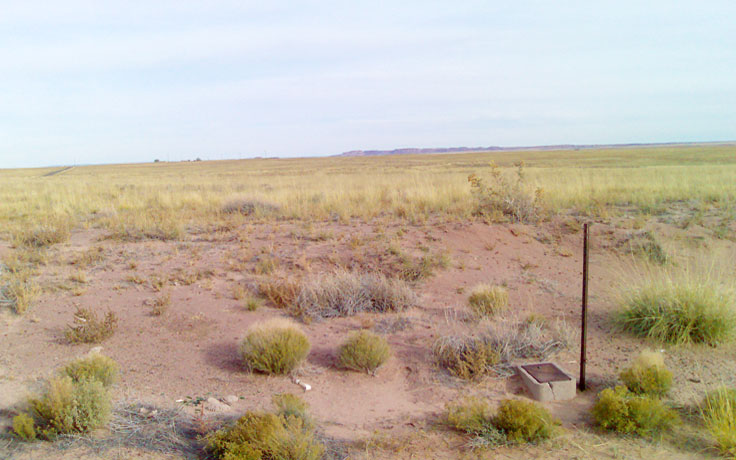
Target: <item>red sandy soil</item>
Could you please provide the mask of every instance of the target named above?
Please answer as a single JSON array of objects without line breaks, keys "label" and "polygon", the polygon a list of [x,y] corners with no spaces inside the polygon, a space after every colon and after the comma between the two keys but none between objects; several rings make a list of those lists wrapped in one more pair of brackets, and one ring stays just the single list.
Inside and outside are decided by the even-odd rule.
[{"label": "red sandy soil", "polygon": [[[23,317],[4,311],[0,323],[0,410],[10,415],[18,401],[69,360],[86,353],[93,345],[68,345],[63,329],[71,322],[76,306],[115,312],[119,320],[117,332],[102,344],[103,352],[119,363],[122,376],[112,392],[115,400],[141,401],[167,407],[186,397],[236,395],[242,399],[233,405],[234,413],[269,407],[272,394],[282,392],[301,393],[327,435],[348,441],[365,438],[376,430],[406,430],[418,421],[441,414],[447,402],[465,394],[480,394],[498,400],[521,392],[514,378],[488,378],[479,383],[467,383],[451,377],[435,365],[431,351],[433,342],[442,335],[472,328],[466,303],[469,290],[477,283],[507,283],[510,294],[510,312],[523,318],[531,313],[579,324],[582,262],[581,234],[556,221],[541,226],[431,223],[421,225],[324,223],[307,230],[297,223],[252,223],[214,233],[194,234],[185,242],[121,242],[105,240],[102,230],[76,230],[69,242],[53,247],[38,279],[45,291]],[[369,314],[302,324],[313,348],[298,376],[313,387],[306,394],[289,378],[247,373],[239,362],[238,345],[249,325],[274,316],[289,316],[287,312],[269,304],[251,313],[232,297],[232,287],[239,283],[255,293],[257,280],[277,276],[311,276],[340,267],[373,269],[384,259],[386,246],[399,229],[401,249],[417,256],[425,252],[448,251],[453,264],[413,286],[420,297],[420,306],[402,314]],[[602,224],[593,227],[592,244],[588,379],[593,389],[570,402],[546,404],[567,428],[590,425],[588,413],[596,389],[615,380],[618,369],[645,347],[646,342],[613,331],[608,318],[613,306],[607,295],[614,244],[629,231]],[[716,383],[733,382],[735,365],[731,350],[697,348],[668,350],[667,362],[675,371],[676,400],[688,404]],[[395,354],[375,377],[338,368],[335,350],[349,331],[369,326],[383,331],[399,324],[401,319],[406,328],[385,333]],[[155,276],[167,277],[178,270],[212,272],[193,284],[169,283],[162,290],[171,294],[171,305],[163,316],[152,316],[149,304],[159,294],[148,283],[139,285],[128,280],[133,274],[147,281]],[[94,246],[103,246],[105,259],[87,269],[87,284],[75,284],[68,277],[78,269],[68,263],[75,255]],[[264,249],[279,260],[277,271],[270,275],[254,275],[255,260]],[[576,347],[552,358],[573,375],[578,375],[578,351]],[[321,232],[332,235],[324,241],[301,237]],[[59,286],[86,288],[79,297]],[[0,245],[0,254],[11,249]]]}]

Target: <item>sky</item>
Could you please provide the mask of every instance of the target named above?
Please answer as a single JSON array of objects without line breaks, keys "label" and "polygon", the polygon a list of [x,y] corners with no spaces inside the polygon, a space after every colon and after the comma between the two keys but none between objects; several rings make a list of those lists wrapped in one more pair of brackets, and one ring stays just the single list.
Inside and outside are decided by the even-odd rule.
[{"label": "sky", "polygon": [[506,146],[736,140],[736,2],[715,0],[581,1],[413,1],[308,1],[68,0],[64,1],[0,0],[0,168],[58,165],[211,159],[334,155],[349,150],[389,149],[409,147]]}]

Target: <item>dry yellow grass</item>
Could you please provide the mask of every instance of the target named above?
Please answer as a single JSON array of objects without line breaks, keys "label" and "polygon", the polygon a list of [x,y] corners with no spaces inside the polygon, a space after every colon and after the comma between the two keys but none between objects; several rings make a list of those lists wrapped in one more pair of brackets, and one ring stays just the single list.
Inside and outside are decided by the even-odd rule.
[{"label": "dry yellow grass", "polygon": [[0,222],[9,234],[3,237],[16,237],[31,224],[52,220],[110,229],[116,238],[178,238],[184,230],[218,220],[243,218],[236,214],[221,212],[225,204],[239,199],[258,200],[278,207],[277,217],[302,219],[367,218],[383,215],[420,220],[431,215],[445,216],[451,219],[467,218],[474,210],[467,178],[469,174],[487,175],[490,160],[507,170],[517,161],[524,160],[530,185],[543,188],[545,204],[553,211],[575,207],[597,212],[610,205],[630,205],[645,207],[681,200],[701,200],[718,206],[736,200],[736,145],[702,145],[646,148],[509,152],[484,152],[460,154],[385,156],[381,157],[285,159],[134,164],[76,167],[57,175],[44,177],[51,169],[0,170]]}]

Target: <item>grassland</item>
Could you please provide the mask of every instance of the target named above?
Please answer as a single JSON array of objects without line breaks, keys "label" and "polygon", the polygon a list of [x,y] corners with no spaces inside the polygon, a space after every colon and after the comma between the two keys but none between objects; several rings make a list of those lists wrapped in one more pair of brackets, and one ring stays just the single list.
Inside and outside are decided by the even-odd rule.
[{"label": "grassland", "polygon": [[542,189],[547,209],[551,212],[573,209],[590,214],[607,214],[613,206],[634,206],[645,212],[655,212],[667,203],[680,202],[726,207],[736,200],[736,145],[706,145],[664,147],[512,152],[481,152],[461,154],[313,158],[309,159],[262,159],[229,161],[132,164],[76,167],[52,176],[45,175],[59,168],[0,170],[0,223],[6,232],[50,219],[71,220],[74,224],[100,226],[112,229],[163,227],[174,236],[184,228],[216,222],[226,201],[237,199],[258,200],[278,206],[278,217],[311,220],[362,218],[385,216],[420,220],[432,215],[450,219],[467,218],[474,210],[467,175],[488,173],[488,163],[493,161],[504,169],[512,169],[515,162],[524,161],[529,184]]}]

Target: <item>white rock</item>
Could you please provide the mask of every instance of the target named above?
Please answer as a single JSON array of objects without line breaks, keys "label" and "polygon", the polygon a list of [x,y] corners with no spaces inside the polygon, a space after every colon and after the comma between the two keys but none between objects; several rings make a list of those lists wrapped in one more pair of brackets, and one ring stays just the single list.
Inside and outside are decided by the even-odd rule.
[{"label": "white rock", "polygon": [[102,352],[103,348],[102,346],[96,346],[89,350],[88,355],[98,354]]},{"label": "white rock", "polygon": [[239,399],[237,396],[233,395],[229,395],[223,398],[224,402],[230,405],[231,405],[237,402]]},{"label": "white rock", "polygon": [[230,406],[224,403],[213,397],[209,397],[204,404],[204,410],[211,412],[225,412],[231,410]]}]

